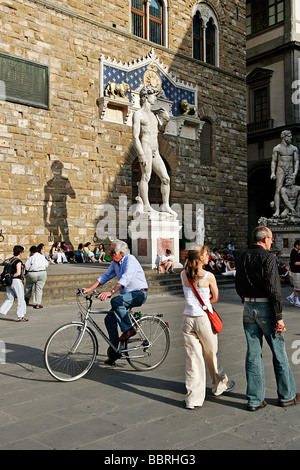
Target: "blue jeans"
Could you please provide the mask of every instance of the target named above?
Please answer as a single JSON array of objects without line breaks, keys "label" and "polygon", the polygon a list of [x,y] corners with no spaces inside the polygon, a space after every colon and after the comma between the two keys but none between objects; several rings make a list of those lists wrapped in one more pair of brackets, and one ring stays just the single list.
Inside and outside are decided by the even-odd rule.
[{"label": "blue jeans", "polygon": [[118,344],[118,338],[119,338],[117,325],[119,324],[122,332],[124,332],[133,327],[132,326],[127,310],[133,307],[141,306],[145,302],[147,298],[147,291],[133,291],[113,297],[111,301],[111,306],[112,308],[109,314],[105,317],[105,324],[108,331],[109,337],[112,343],[116,345]]},{"label": "blue jeans", "polygon": [[285,343],[283,334],[280,336],[275,336],[275,329],[276,322],[274,313],[269,302],[254,302],[246,301],[244,305],[243,324],[248,346],[246,358],[247,396],[249,406],[258,406],[265,398],[265,391],[264,368],[262,354],[263,335],[264,336],[271,350],[273,358],[273,365],[277,386],[277,392],[279,401],[283,402],[293,399],[296,394],[296,386],[289,364],[285,349]]}]

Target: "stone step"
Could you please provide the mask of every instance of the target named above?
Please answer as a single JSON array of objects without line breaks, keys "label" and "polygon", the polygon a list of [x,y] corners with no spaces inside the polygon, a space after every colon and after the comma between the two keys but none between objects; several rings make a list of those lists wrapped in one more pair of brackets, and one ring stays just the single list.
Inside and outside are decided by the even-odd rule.
[{"label": "stone step", "polygon": [[[61,273],[52,273],[49,269],[47,280],[43,290],[43,303],[49,304],[75,301],[77,289],[81,287],[86,287],[92,284],[99,275],[99,268],[96,272],[94,269],[83,272]],[[149,295],[183,295],[180,276],[179,272],[172,274],[159,274],[154,270],[145,270],[145,273],[149,287]],[[220,290],[234,287],[234,279],[221,276],[217,276],[217,282]],[[0,305],[6,299],[5,288],[1,287],[0,296]],[[105,284],[105,289],[110,290],[115,284],[116,280],[114,279]],[[103,273],[107,267],[101,270]]]}]

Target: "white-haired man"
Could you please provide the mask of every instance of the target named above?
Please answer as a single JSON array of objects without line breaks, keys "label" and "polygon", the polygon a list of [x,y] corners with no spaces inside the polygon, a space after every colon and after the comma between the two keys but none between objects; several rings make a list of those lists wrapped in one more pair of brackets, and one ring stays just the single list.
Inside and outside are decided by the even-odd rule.
[{"label": "white-haired man", "polygon": [[[266,406],[265,393],[264,365],[262,351],[263,338],[264,336],[271,350],[273,359],[273,367],[277,385],[278,405],[284,407],[298,404],[300,400],[300,393],[296,393],[296,386],[285,349],[284,337],[280,335],[286,330],[282,314],[282,303],[280,281],[275,257],[270,251],[273,239],[272,231],[267,226],[258,226],[252,231],[253,245],[236,259],[236,289],[238,294],[244,302],[243,325],[247,342],[246,365],[247,391],[248,402],[247,411],[256,411]],[[277,330],[280,336],[275,335]]]},{"label": "white-haired man", "polygon": [[[104,291],[98,296],[102,302],[109,297],[115,296],[111,300],[111,305],[112,309],[105,319],[105,323],[111,341],[116,347],[119,341],[126,341],[132,336],[136,334],[128,314],[128,309],[134,307],[142,305],[147,299],[148,286],[143,269],[137,259],[129,253],[128,244],[120,240],[114,240],[111,245],[110,252],[111,264],[107,271],[101,276],[88,288],[83,288],[83,292],[87,293],[104,284],[116,276],[118,280],[113,289],[108,291]],[[118,356],[112,353],[104,363],[112,366]],[[118,323],[123,334],[119,338],[117,327]],[[113,295],[119,292],[118,296]]]}]

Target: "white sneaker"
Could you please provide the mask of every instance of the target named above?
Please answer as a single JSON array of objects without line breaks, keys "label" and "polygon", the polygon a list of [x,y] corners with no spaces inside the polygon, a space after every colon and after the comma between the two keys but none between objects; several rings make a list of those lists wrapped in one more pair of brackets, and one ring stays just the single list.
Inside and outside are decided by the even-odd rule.
[{"label": "white sneaker", "polygon": [[191,410],[199,409],[201,406],[200,405],[198,406],[194,406],[186,405],[186,409]]},{"label": "white sneaker", "polygon": [[292,304],[294,305],[294,296],[291,295],[291,296],[286,297],[286,301],[287,300]]},{"label": "white sneaker", "polygon": [[294,303],[295,308],[296,307],[300,307],[300,302],[298,298],[297,297]]},{"label": "white sneaker", "polygon": [[224,391],[218,392],[213,393],[214,396],[219,396],[223,394],[224,393],[229,392],[233,390],[235,386],[235,382],[232,380],[231,380],[228,386]]}]

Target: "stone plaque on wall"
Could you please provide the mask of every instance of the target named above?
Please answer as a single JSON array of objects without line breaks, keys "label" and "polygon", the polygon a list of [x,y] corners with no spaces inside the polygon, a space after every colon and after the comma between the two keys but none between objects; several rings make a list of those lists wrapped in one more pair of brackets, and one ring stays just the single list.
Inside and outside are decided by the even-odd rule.
[{"label": "stone plaque on wall", "polygon": [[14,102],[40,108],[49,108],[49,71],[48,66],[38,63],[13,56],[4,53],[0,53],[0,99],[6,101]]}]

